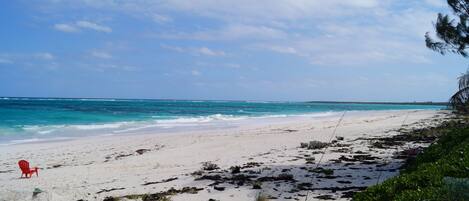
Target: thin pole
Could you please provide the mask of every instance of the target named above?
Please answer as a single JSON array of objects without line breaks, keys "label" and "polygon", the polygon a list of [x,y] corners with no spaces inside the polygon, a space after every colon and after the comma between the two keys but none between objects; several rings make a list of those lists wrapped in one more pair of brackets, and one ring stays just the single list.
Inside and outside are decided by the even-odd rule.
[{"label": "thin pole", "polygon": [[[336,135],[337,128],[338,128],[342,121],[347,111],[344,111],[336,125],[333,131],[329,140],[329,145],[332,141],[332,140]],[[325,146],[323,149],[323,153],[321,155],[320,159],[317,164],[315,168],[316,169],[318,168],[325,154],[328,147],[329,146]],[[309,189],[305,198],[305,201],[307,201],[310,190]],[[314,177],[312,177],[310,183],[312,183]]]}]

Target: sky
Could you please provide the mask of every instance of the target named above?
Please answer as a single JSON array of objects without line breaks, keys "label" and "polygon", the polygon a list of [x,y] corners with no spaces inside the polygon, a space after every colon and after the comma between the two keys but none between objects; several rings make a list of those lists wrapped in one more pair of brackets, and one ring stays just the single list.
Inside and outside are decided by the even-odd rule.
[{"label": "sky", "polygon": [[457,88],[457,77],[467,69],[468,60],[454,55],[440,55],[426,48],[424,40],[425,33],[432,30],[438,12],[451,13],[444,0],[260,0],[256,1],[246,0],[154,0],[17,0],[19,1],[0,1],[0,96],[44,97],[133,98],[175,99],[304,101],[308,100],[341,101],[446,101]]}]

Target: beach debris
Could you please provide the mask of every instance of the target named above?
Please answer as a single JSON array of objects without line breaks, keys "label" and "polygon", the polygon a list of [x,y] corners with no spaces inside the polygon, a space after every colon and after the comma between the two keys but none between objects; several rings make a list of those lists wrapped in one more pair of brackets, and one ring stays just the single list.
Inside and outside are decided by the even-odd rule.
[{"label": "beach debris", "polygon": [[351,149],[349,148],[339,148],[341,149],[337,149],[331,150],[331,152],[342,153],[350,153],[351,151]]},{"label": "beach debris", "polygon": [[179,178],[177,177],[172,177],[174,178],[165,179],[160,181],[152,182],[147,182],[141,185],[145,186],[154,184],[165,183],[176,180]]},{"label": "beach debris", "polygon": [[199,176],[203,175],[204,171],[202,170],[198,170],[193,172],[190,174],[193,176]]},{"label": "beach debris", "polygon": [[345,191],[347,192],[343,192],[341,198],[353,198],[353,196],[358,192],[354,191]]},{"label": "beach debris", "polygon": [[351,184],[352,182],[351,181],[343,180],[340,180],[336,181],[337,183],[346,184]]},{"label": "beach debris", "polygon": [[0,173],[9,173],[14,171],[12,170],[7,170],[3,171],[0,171]]},{"label": "beach debris", "polygon": [[230,166],[231,173],[234,174],[240,173],[241,167],[239,166],[232,166],[231,168]]},{"label": "beach debris", "polygon": [[261,177],[256,180],[262,182],[275,181],[297,181],[294,178],[294,176],[292,174],[282,173],[277,176],[271,176]]},{"label": "beach debris", "polygon": [[119,190],[123,190],[126,188],[121,187],[123,188],[116,188],[106,189],[102,189],[95,194],[100,194],[101,193],[114,191]]},{"label": "beach debris", "polygon": [[256,201],[269,201],[269,197],[271,196],[267,196],[259,193],[255,200]]},{"label": "beach debris", "polygon": [[340,141],[344,140],[344,137],[338,136],[336,136],[336,140]]},{"label": "beach debris", "polygon": [[222,176],[221,176],[217,174],[215,175],[204,175],[195,179],[196,180],[210,180],[217,181],[222,180]]},{"label": "beach debris", "polygon": [[258,167],[262,165],[264,163],[260,162],[249,162],[247,163],[242,166],[242,169],[249,168]]},{"label": "beach debris", "polygon": [[107,196],[109,197],[106,197],[102,200],[105,201],[118,201],[118,199],[111,196]]},{"label": "beach debris", "polygon": [[43,192],[41,189],[37,188],[36,187],[33,191],[33,196],[32,194],[33,198],[37,196],[39,194]]},{"label": "beach debris", "polygon": [[[157,193],[149,194],[137,194],[127,195],[110,200],[108,201],[113,201],[121,199],[119,198],[134,199],[140,199],[143,201],[170,201],[169,196],[180,194],[196,194],[200,191],[204,189],[203,188],[191,187],[184,187],[181,189],[176,189],[172,187],[166,191],[162,191]],[[109,200],[104,200],[107,201]]]},{"label": "beach debris", "polygon": [[339,160],[351,162],[362,161],[368,161],[372,160],[379,159],[379,157],[372,156],[369,154],[361,154],[357,155],[352,155],[352,157],[348,157],[343,155],[340,157],[339,156]]},{"label": "beach debris", "polygon": [[324,148],[329,145],[329,143],[317,141],[311,141],[307,143],[300,143],[300,148],[304,148],[312,150],[313,149],[320,149]]},{"label": "beach debris", "polygon": [[254,181],[256,182],[253,182],[252,187],[253,185],[253,189],[262,189],[262,182],[258,181]]},{"label": "beach debris", "polygon": [[203,162],[202,165],[202,170],[209,171],[210,171],[214,170],[219,169],[218,165],[215,164],[209,161],[207,162]]},{"label": "beach debris", "polygon": [[320,196],[316,196],[315,198],[323,200],[335,200],[332,195],[318,195]]},{"label": "beach debris", "polygon": [[126,157],[134,155],[132,154],[120,154],[116,156],[113,158],[116,160]]},{"label": "beach debris", "polygon": [[225,187],[217,186],[213,186],[214,189],[218,191],[224,191],[225,189]]},{"label": "beach debris", "polygon": [[313,164],[315,160],[315,157],[307,157],[306,159],[305,157],[306,163],[307,164]]},{"label": "beach debris", "polygon": [[139,153],[137,154],[141,155],[146,152],[151,151],[150,149],[139,149],[135,151],[137,152],[135,153]]},{"label": "beach debris", "polygon": [[55,164],[50,167],[47,167],[47,169],[49,169],[58,168],[64,166],[61,164]]},{"label": "beach debris", "polygon": [[326,169],[321,167],[316,168],[308,171],[310,171],[311,172],[323,174],[327,176],[333,175],[334,174],[334,170],[330,169]]}]

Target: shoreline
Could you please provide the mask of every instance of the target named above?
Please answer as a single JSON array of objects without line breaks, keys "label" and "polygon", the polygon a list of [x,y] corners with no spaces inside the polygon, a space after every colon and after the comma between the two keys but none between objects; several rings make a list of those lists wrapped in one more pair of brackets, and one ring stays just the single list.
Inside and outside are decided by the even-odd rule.
[{"label": "shoreline", "polygon": [[[441,109],[400,109],[396,110],[359,110],[337,111],[329,111],[299,114],[268,115],[262,116],[234,116],[230,119],[217,119],[199,122],[198,121],[190,122],[189,123],[194,125],[184,125],[184,123],[167,127],[163,125],[159,125],[161,120],[151,120],[131,121],[113,122],[77,125],[72,124],[68,125],[60,125],[40,126],[43,127],[74,127],[93,126],[102,127],[107,125],[140,124],[141,127],[134,126],[134,127],[123,128],[122,130],[97,131],[99,132],[90,135],[80,136],[68,135],[70,136],[62,136],[58,135],[53,137],[45,137],[39,138],[35,136],[31,138],[8,140],[10,141],[0,142],[0,147],[25,144],[46,143],[79,140],[84,138],[137,135],[163,135],[170,134],[187,133],[187,130],[206,132],[215,131],[221,129],[237,129],[241,127],[261,126],[271,124],[285,123],[297,121],[303,121],[310,118],[333,118],[339,116],[345,112],[349,115],[357,115],[369,113],[383,112],[414,111],[423,111],[427,110],[440,111],[446,111]],[[162,121],[168,121],[206,118],[215,115],[211,115],[206,117],[188,117],[172,119],[162,119]],[[80,132],[93,131],[97,130],[82,129]],[[153,129],[147,129],[148,127]]]},{"label": "shoreline", "polygon": [[[298,190],[298,184],[307,183],[308,177],[315,178],[317,187],[324,189],[312,191],[311,196],[330,195],[337,199],[342,199],[342,190],[331,194],[327,188],[349,186],[353,185],[361,187],[372,184],[371,179],[377,176],[378,171],[370,171],[378,162],[369,164],[363,172],[357,164],[348,165],[359,169],[347,170],[331,161],[343,156],[348,160],[349,153],[363,152],[372,157],[385,157],[392,156],[392,150],[373,153],[363,144],[358,143],[356,139],[395,134],[401,125],[404,119],[414,126],[434,125],[447,117],[447,111],[427,110],[399,110],[395,111],[369,111],[346,115],[337,130],[337,136],[345,138],[339,142],[343,147],[334,145],[334,150],[323,154],[323,161],[317,161],[322,157],[320,153],[313,153],[320,150],[307,150],[299,148],[301,143],[315,140],[327,142],[338,120],[337,116],[305,119],[253,125],[243,125],[237,128],[152,134],[96,136],[67,141],[0,146],[0,162],[3,166],[0,173],[0,200],[30,197],[33,189],[37,187],[45,191],[39,195],[68,200],[102,200],[106,197],[159,192],[172,188],[194,187],[203,189],[194,194],[183,193],[172,196],[172,200],[207,200],[211,198],[223,200],[252,200],[260,192],[285,200],[304,197],[309,190]],[[25,180],[18,180],[18,170],[16,162],[20,157],[30,161],[32,165],[41,167],[40,176]],[[231,178],[229,168],[240,165],[242,174],[252,176],[249,181],[244,181],[245,185],[232,185],[233,180],[225,179],[199,179],[204,176],[217,175],[223,178]],[[316,178],[328,176],[308,171],[319,164],[325,168],[333,169],[335,178]],[[209,161],[221,168],[211,171],[206,171],[200,175],[190,175],[200,169],[202,163]],[[295,181],[278,181],[278,175],[282,173],[291,174]],[[255,178],[262,178],[262,189],[253,189],[252,183]],[[382,179],[395,175],[397,172],[387,172],[382,174]],[[345,175],[351,175],[348,182]],[[423,120],[422,125],[414,125]],[[389,165],[398,166],[398,162]],[[149,182],[154,184],[142,185]],[[251,163],[251,167],[244,167]]]}]

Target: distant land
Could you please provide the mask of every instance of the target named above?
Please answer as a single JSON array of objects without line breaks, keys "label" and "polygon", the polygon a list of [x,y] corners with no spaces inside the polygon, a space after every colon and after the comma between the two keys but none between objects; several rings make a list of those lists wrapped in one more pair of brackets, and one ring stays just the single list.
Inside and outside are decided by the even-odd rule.
[{"label": "distant land", "polygon": [[[176,99],[154,98],[156,99],[148,98],[115,98],[103,97],[99,98],[95,97],[7,97],[9,96],[4,97],[0,96],[0,99],[65,99],[74,100],[72,99],[81,100],[98,100],[96,101],[103,100],[140,100],[173,101],[230,101],[256,101],[254,100],[213,100],[191,99]],[[346,104],[379,104],[402,105],[444,105],[444,106],[448,105],[448,102],[438,102],[428,101],[416,102],[418,101],[410,102],[394,102],[364,101],[273,101],[257,100],[264,102],[294,102],[317,103],[323,103]]]},{"label": "distant land", "polygon": [[375,102],[357,101],[307,101],[307,103],[325,103],[344,104],[381,104],[400,105],[446,105],[444,106],[448,105],[448,102],[434,102],[430,101],[422,102]]}]

